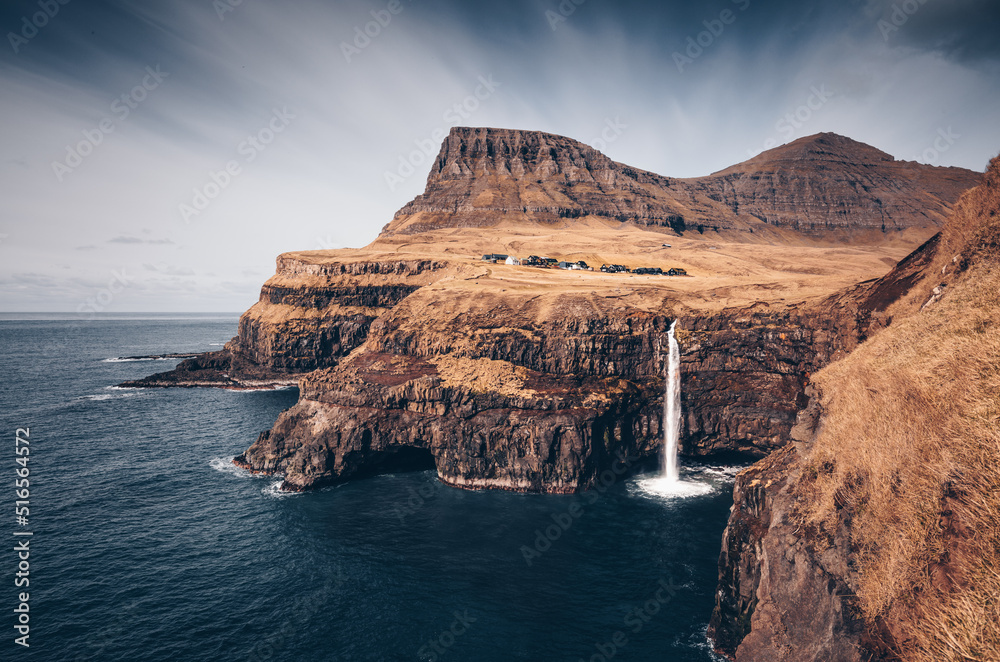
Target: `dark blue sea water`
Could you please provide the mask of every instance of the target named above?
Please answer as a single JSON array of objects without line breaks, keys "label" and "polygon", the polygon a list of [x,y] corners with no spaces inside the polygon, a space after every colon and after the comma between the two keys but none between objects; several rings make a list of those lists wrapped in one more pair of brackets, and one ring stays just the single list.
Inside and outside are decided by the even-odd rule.
[{"label": "dark blue sea water", "polygon": [[[646,494],[634,478],[617,481],[606,490],[571,497],[461,491],[440,485],[431,472],[379,476],[315,493],[280,495],[273,478],[248,476],[228,463],[298,397],[296,391],[240,392],[201,389],[113,390],[112,384],[171,368],[176,362],[107,362],[117,356],[212,350],[235,334],[236,317],[199,317],[194,319],[0,320],[0,399],[4,434],[2,530],[11,551],[14,541],[15,430],[30,427],[30,589],[14,588],[17,553],[0,553],[4,621],[0,660],[396,660],[457,661],[546,660],[712,660],[704,633],[712,609],[721,536],[731,501],[731,482],[704,467],[695,473],[714,486],[708,495],[673,500]],[[30,594],[30,649],[14,644],[18,592]]]}]

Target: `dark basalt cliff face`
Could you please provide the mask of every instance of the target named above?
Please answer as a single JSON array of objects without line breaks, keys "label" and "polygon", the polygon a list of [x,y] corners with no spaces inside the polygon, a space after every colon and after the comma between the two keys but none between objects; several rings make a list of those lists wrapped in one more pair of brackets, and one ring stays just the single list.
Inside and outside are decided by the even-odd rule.
[{"label": "dark basalt cliff face", "polygon": [[429,260],[369,260],[330,264],[316,264],[284,256],[278,259],[277,274],[263,286],[259,302],[241,317],[238,336],[228,345],[229,350],[277,373],[303,373],[319,368],[331,366],[363,343],[372,322],[422,286],[437,279],[436,273],[448,266],[444,262]]},{"label": "dark basalt cliff face", "polygon": [[[660,452],[665,338],[671,319],[634,310],[600,311],[590,320],[565,314],[577,303],[563,295],[553,322],[529,306],[515,310],[489,299],[480,307],[471,302],[453,316],[422,320],[412,312],[430,295],[417,293],[372,325],[365,345],[338,366],[303,377],[299,404],[283,414],[272,430],[263,434],[236,462],[253,471],[285,474],[285,488],[299,490],[337,482],[377,469],[392,457],[424,450],[444,481],[455,485],[549,492],[585,490],[615,460],[614,449],[636,458],[655,456]],[[682,452],[693,457],[737,453],[758,458],[786,444],[811,373],[855,346],[860,332],[854,307],[824,304],[824,309],[728,310],[709,317],[681,318],[679,334],[683,349],[681,367],[686,418],[683,425]]]},{"label": "dark basalt cliff face", "polygon": [[237,335],[221,350],[183,361],[174,370],[121,384],[127,387],[212,386],[239,388],[294,384],[300,376],[316,369],[333,366],[366,340],[371,323],[421,287],[436,280],[448,266],[447,261],[400,259],[391,257],[330,263],[310,260],[307,253],[294,256],[283,255],[278,258],[276,274],[262,286],[259,302],[240,317]]},{"label": "dark basalt cliff face", "polygon": [[810,374],[856,346],[858,332],[855,324],[839,325],[833,310],[802,310],[787,308],[772,311],[763,306],[754,309],[729,311],[724,314],[685,321],[682,361],[685,452],[691,455],[703,455],[731,451],[758,458],[786,444],[797,413],[805,403],[804,393]]},{"label": "dark basalt cliff face", "polygon": [[[236,461],[251,470],[284,474],[287,490],[315,487],[374,471],[395,456],[412,458],[417,450],[434,463],[442,480],[457,486],[560,493],[588,489],[620,452],[632,457],[653,456],[659,447],[663,384],[658,346],[668,327],[667,318],[633,310],[612,318],[583,319],[556,313],[557,321],[544,320],[534,307],[513,308],[502,299],[483,298],[432,320],[416,313],[434,305],[434,292],[415,295],[372,325],[365,345],[335,368],[314,373],[302,379],[300,401]],[[577,303],[564,297],[559,303],[562,314]],[[541,303],[549,313],[551,302]]]},{"label": "dark basalt cliff face", "polygon": [[300,403],[280,416],[275,426],[234,462],[251,470],[285,474],[284,489],[302,490],[394,467],[435,466],[442,481],[458,487],[558,493],[574,492],[592,487],[617,456],[639,457],[655,451],[660,419],[653,384],[640,385],[616,378],[555,378],[541,373],[487,361],[490,377],[497,380],[489,391],[455,380],[455,370],[478,368],[475,361],[455,359],[433,361],[404,355],[363,354],[332,370],[320,371],[303,380]]},{"label": "dark basalt cliff face", "polygon": [[885,651],[873,638],[852,598],[852,591],[847,582],[851,574],[847,559],[851,559],[849,524],[843,521],[833,536],[815,536],[801,529],[794,514],[798,504],[793,489],[800,476],[796,445],[788,445],[739,475],[734,490],[734,506],[723,538],[716,606],[708,632],[718,650],[736,660],[779,662],[859,662],[885,658]]},{"label": "dark basalt cliff face", "polygon": [[665,177],[615,162],[588,146],[568,138],[547,133],[483,128],[454,128],[447,137],[428,177],[426,191],[400,210],[384,234],[410,234],[450,227],[489,227],[514,218],[522,222],[550,223],[565,218],[595,216],[683,233],[687,229],[711,229],[735,238],[747,232],[771,237],[777,228],[823,240],[840,240],[863,233],[872,235],[911,228],[932,232],[941,226],[951,206],[962,192],[978,183],[982,174],[959,168],[939,168],[898,160],[872,147],[829,132],[804,138],[707,177],[683,179]]}]

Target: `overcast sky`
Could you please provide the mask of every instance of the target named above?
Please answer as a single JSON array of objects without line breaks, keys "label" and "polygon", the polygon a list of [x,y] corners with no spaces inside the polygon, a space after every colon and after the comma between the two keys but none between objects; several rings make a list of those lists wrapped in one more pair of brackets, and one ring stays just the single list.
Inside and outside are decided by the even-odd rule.
[{"label": "overcast sky", "polygon": [[0,311],[241,311],[252,305],[281,251],[364,245],[374,239],[396,210],[422,191],[429,166],[420,151],[438,152],[440,134],[457,125],[544,130],[591,143],[618,161],[671,176],[699,176],[727,167],[773,145],[822,131],[838,132],[906,159],[981,170],[1000,150],[1000,9],[996,0],[889,0],[654,2],[607,0],[528,0],[482,3],[454,0],[382,0],[347,2],[236,0],[177,0],[158,4],[92,0],[14,0],[0,8],[0,118]]}]

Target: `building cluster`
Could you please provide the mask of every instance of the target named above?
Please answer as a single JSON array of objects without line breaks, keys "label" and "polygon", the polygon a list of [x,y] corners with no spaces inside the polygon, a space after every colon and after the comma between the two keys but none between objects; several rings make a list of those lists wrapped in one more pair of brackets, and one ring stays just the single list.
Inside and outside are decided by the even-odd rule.
[{"label": "building cluster", "polygon": [[[542,257],[533,255],[523,259],[503,254],[484,254],[481,261],[496,264],[504,264],[518,266],[530,266],[540,268],[557,268],[567,270],[576,270],[595,271],[584,261],[561,261],[556,258]],[[686,270],[679,268],[671,268],[666,271],[658,267],[639,267],[632,269],[624,265],[601,265],[600,271],[606,273],[628,273],[644,275],[688,276]]]}]

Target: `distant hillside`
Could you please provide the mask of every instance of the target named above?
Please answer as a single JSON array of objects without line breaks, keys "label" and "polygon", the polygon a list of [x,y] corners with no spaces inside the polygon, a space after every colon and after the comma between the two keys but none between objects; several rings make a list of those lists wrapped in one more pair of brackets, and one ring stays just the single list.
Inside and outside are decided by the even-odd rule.
[{"label": "distant hillside", "polygon": [[878,242],[887,234],[912,229],[915,243],[935,233],[962,192],[978,183],[982,174],[959,168],[942,168],[899,161],[872,147],[831,133],[806,137],[705,178],[682,179],[665,177],[616,162],[588,146],[566,137],[539,132],[480,128],[454,128],[444,142],[429,175],[425,192],[401,209],[383,231],[383,236],[415,233],[446,228],[471,228],[523,223],[543,224],[590,216],[662,229],[673,234],[715,232],[735,241],[855,240],[863,243]]}]

